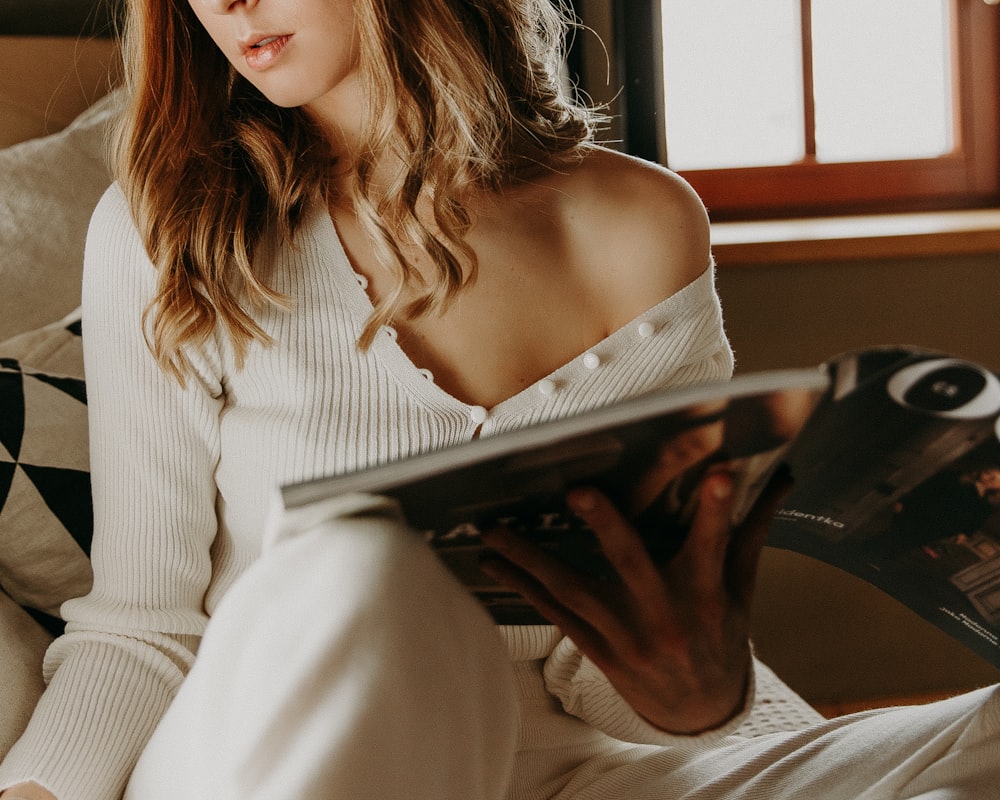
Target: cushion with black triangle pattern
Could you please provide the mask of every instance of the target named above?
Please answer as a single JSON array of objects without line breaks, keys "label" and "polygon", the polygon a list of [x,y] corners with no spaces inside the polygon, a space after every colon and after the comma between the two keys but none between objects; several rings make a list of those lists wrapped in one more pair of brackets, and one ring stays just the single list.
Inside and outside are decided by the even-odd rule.
[{"label": "cushion with black triangle pattern", "polygon": [[33,612],[57,617],[63,601],[87,593],[92,581],[89,553],[93,522],[88,462],[86,391],[83,376],[80,320],[78,311],[58,322],[0,343],[0,587],[18,603]]}]

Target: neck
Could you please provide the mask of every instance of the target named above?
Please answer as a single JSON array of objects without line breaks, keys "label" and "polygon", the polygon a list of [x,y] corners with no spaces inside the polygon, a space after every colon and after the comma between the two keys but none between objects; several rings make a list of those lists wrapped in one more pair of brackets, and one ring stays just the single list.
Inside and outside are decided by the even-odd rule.
[{"label": "neck", "polygon": [[344,178],[337,178],[338,183],[354,173],[361,148],[367,121],[367,110],[358,76],[354,74],[330,91],[307,104],[304,109],[324,130],[331,146],[332,153],[341,167],[337,172]]}]

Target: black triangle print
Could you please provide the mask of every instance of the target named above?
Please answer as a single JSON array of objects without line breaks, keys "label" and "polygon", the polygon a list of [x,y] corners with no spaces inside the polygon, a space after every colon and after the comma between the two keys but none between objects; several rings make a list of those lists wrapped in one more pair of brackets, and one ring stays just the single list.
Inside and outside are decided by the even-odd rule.
[{"label": "black triangle print", "polygon": [[82,336],[82,320],[77,320],[67,325],[66,330],[72,334],[76,336]]},{"label": "black triangle print", "polygon": [[25,408],[22,376],[20,372],[0,371],[0,441],[15,460],[19,458],[24,433],[25,417]]},{"label": "black triangle print", "polygon": [[55,639],[65,632],[66,623],[61,619],[48,614],[28,606],[23,606],[24,610],[42,627]]},{"label": "black triangle print", "polygon": [[89,473],[82,471],[26,465],[19,465],[36,487],[50,509],[84,551],[89,556],[93,530],[93,514]]},{"label": "black triangle print", "polygon": [[81,403],[86,404],[86,400],[85,381],[80,379],[63,377],[59,377],[36,373],[27,373],[27,376],[49,385],[80,401]]},{"label": "black triangle print", "polygon": [[6,504],[11,488],[16,465],[9,462],[0,462],[0,510]]}]

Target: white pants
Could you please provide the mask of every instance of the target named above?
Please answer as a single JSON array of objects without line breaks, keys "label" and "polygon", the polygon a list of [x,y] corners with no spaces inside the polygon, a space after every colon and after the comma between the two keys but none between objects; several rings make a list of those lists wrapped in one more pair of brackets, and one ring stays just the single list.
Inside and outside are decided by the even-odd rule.
[{"label": "white pants", "polygon": [[213,617],[194,667],[137,765],[126,796],[134,800],[257,800],[403,800],[678,800],[682,798],[862,800],[915,797],[924,800],[980,800],[1000,796],[1000,693],[990,688],[931,705],[865,713],[832,720],[799,731],[673,748],[629,745],[606,737],[550,706],[521,703],[535,734],[518,744],[519,705],[511,663],[491,621],[383,500],[354,496],[283,521],[266,553],[229,593]]}]

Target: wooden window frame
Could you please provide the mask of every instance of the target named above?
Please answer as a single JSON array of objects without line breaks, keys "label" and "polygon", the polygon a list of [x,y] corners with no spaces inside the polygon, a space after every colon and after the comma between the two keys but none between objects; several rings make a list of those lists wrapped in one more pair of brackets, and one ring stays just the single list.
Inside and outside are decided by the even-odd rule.
[{"label": "wooden window frame", "polygon": [[[812,159],[785,166],[679,171],[699,193],[716,221],[748,219],[899,212],[985,207],[1000,204],[1000,9],[979,0],[952,0],[955,77],[953,88],[957,110],[953,152],[935,158],[864,162],[820,163]],[[616,0],[614,22],[616,64],[623,90],[619,105],[624,150],[644,158],[668,165],[664,117],[660,0]]]}]

